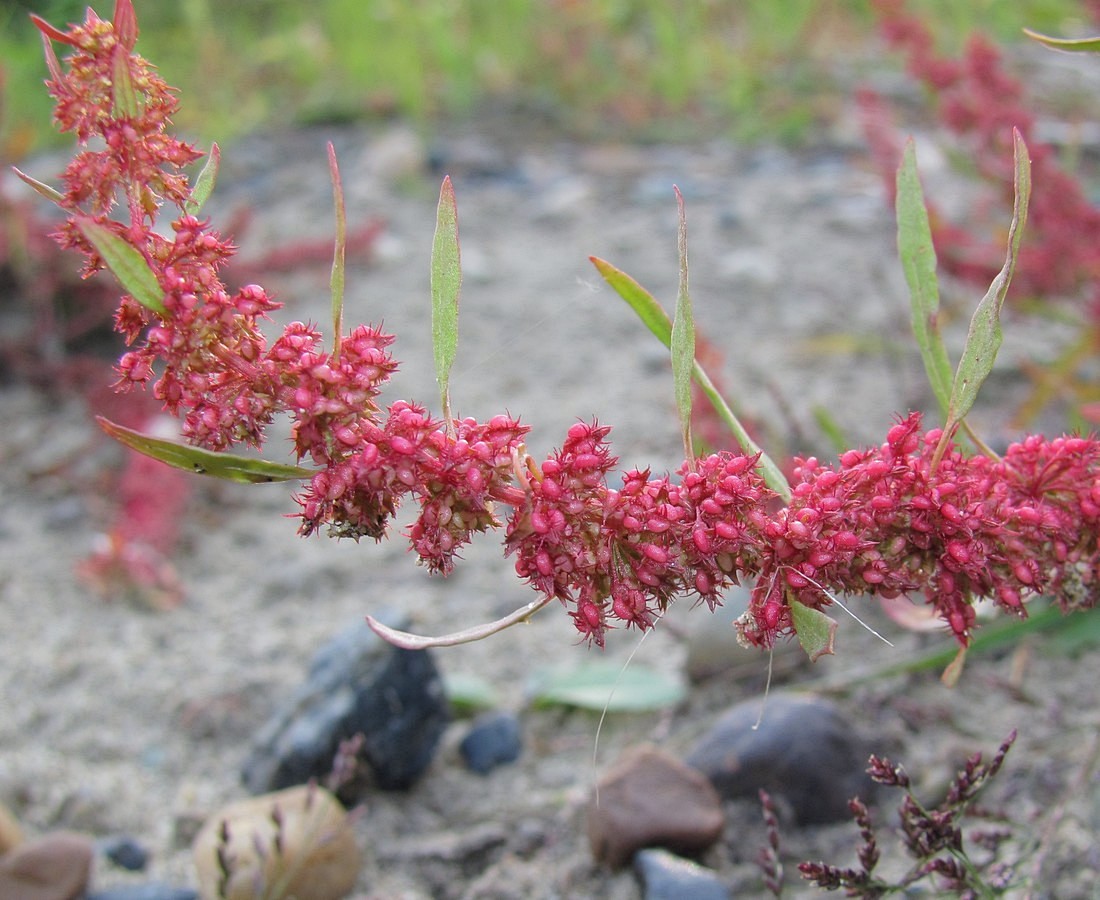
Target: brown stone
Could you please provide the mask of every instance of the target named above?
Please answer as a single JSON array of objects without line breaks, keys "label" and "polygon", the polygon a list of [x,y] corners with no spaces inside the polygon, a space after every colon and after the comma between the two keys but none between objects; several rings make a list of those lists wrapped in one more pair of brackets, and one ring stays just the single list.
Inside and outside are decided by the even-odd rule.
[{"label": "brown stone", "polygon": [[594,858],[613,867],[624,866],[638,849],[657,846],[688,855],[701,853],[715,843],[721,835],[725,821],[718,794],[706,778],[671,755],[651,745],[642,745],[627,751],[599,781],[588,810],[588,833]]},{"label": "brown stone", "polygon": [[89,881],[95,849],[90,839],[76,833],[56,832],[21,844],[0,857],[0,898],[19,900],[74,900],[84,895]]},{"label": "brown stone", "polygon": [[[363,861],[346,811],[330,792],[315,786],[299,786],[233,803],[209,818],[196,837],[192,849],[203,900],[249,900],[257,896],[256,885],[262,885],[265,900],[308,897],[312,900],[341,900],[353,891]],[[230,875],[225,881],[222,860],[228,863]]]}]

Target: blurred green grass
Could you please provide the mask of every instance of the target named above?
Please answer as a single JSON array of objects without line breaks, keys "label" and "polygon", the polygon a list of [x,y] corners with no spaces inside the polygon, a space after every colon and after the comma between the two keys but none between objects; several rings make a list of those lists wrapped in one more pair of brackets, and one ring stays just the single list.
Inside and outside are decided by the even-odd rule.
[{"label": "blurred green grass", "polygon": [[[832,115],[842,98],[843,79],[878,61],[869,0],[346,0],[173,0],[134,0],[142,33],[138,48],[182,94],[185,103],[176,124],[201,141],[223,140],[264,127],[396,115],[427,123],[443,117],[462,117],[491,102],[526,109],[571,132],[584,135],[683,138],[719,131],[744,139],[799,140]],[[0,63],[4,76],[0,147],[12,158],[53,144],[40,41],[27,16],[33,10],[57,25],[84,19],[82,0],[0,0]],[[945,47],[957,46],[969,31],[980,28],[1001,41],[1018,41],[1023,25],[1054,33],[1079,32],[1088,20],[1078,0],[910,0],[909,8],[929,19]],[[114,0],[92,2],[101,16],[110,17]]]}]

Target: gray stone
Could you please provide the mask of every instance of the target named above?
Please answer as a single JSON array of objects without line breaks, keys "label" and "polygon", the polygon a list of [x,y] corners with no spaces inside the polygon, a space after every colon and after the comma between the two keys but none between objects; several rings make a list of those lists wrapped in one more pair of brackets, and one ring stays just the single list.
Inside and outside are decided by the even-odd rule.
[{"label": "gray stone", "polygon": [[[404,650],[385,643],[363,623],[339,634],[317,652],[311,664],[307,680],[257,734],[241,773],[245,784],[253,794],[273,791],[328,776],[340,742],[361,733],[364,738],[358,757],[369,766],[372,782],[382,789],[399,790],[412,786],[430,765],[441,736],[449,720],[449,709],[440,675],[429,652]],[[393,627],[409,627],[404,622],[387,621]]]},{"label": "gray stone", "polygon": [[147,848],[135,839],[126,835],[117,835],[101,840],[98,845],[99,850],[112,864],[129,871],[141,871],[145,869],[149,860],[149,853]]},{"label": "gray stone", "polygon": [[461,742],[459,749],[467,767],[478,774],[486,774],[498,766],[512,762],[519,758],[522,751],[522,738],[519,718],[513,714],[505,712],[491,712],[479,717]]},{"label": "gray stone", "polygon": [[643,900],[731,900],[731,891],[712,870],[662,849],[649,848],[638,852],[634,858],[634,867],[643,885]]},{"label": "gray stone", "polygon": [[760,788],[787,800],[799,824],[814,824],[849,819],[848,800],[857,795],[867,798],[873,785],[865,772],[868,754],[854,727],[833,704],[817,698],[772,693],[766,700],[752,699],[733,706],[698,741],[687,756],[687,763],[705,774],[724,799],[756,799]]}]

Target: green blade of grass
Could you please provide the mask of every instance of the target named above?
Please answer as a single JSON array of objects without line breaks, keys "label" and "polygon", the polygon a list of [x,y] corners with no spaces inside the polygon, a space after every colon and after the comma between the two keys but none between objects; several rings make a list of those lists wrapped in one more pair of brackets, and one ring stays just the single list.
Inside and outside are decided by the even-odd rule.
[{"label": "green blade of grass", "polygon": [[[699,362],[695,360],[692,365],[693,377],[719,416],[727,426],[744,452],[750,454],[759,454],[759,465],[768,487],[787,503],[791,498],[790,486],[782,472],[774,462],[753,440],[728,403],[715,386]],[[605,260],[592,256],[590,260],[604,279],[631,308],[645,325],[666,347],[671,349],[672,335],[672,322],[658,301],[634,279]]]},{"label": "green blade of grass", "polygon": [[450,178],[446,176],[442,184],[437,211],[437,225],[433,243],[431,266],[432,324],[433,352],[444,417],[450,423],[449,375],[457,350],[458,334],[457,330],[459,302],[462,279],[456,198]]},{"label": "green blade of grass", "polygon": [[130,448],[179,469],[241,483],[268,483],[311,478],[316,472],[309,469],[221,452],[216,452],[149,436],[117,424],[99,416],[96,421],[108,435]]},{"label": "green blade of grass", "polygon": [[142,254],[107,227],[89,218],[76,219],[77,228],[92,245],[127,293],[143,306],[161,315],[167,313],[162,299],[163,295],[155,274]]},{"label": "green blade of grass", "polygon": [[692,305],[688,285],[687,232],[685,207],[682,195],[678,188],[674,187],[678,208],[678,235],[679,283],[675,314],[670,336],[671,358],[674,382],[674,392],[679,415],[686,460],[695,460],[691,428],[693,367],[695,359],[695,330]]},{"label": "green blade of grass", "polygon": [[953,381],[948,410],[946,436],[962,421],[972,407],[981,386],[990,373],[1003,338],[1000,322],[1000,315],[1014,270],[1024,227],[1026,223],[1031,182],[1030,165],[1027,148],[1020,133],[1013,129],[1015,166],[1014,183],[1015,197],[1012,218],[1010,223],[1005,263],[976,309],[971,321],[966,343]]},{"label": "green blade of grass", "polygon": [[897,174],[896,210],[898,234],[897,239],[899,254],[909,289],[912,327],[933,392],[945,417],[948,411],[952,381],[951,364],[938,327],[939,295],[936,271],[936,258],[928,216],[917,170],[914,143],[911,138],[906,145],[902,163]]}]

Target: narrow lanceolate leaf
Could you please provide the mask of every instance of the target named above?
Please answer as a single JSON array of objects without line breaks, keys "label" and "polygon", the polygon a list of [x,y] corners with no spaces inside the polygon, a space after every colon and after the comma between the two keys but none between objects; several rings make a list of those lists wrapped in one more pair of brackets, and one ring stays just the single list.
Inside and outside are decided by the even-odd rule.
[{"label": "narrow lanceolate leaf", "polygon": [[[789,501],[791,496],[789,483],[777,465],[757,445],[700,364],[696,359],[692,369],[694,378],[717,413],[730,430],[744,453],[759,454],[759,466],[767,485],[785,501]],[[658,301],[634,279],[605,260],[592,256],[590,260],[605,280],[631,308],[655,336],[669,349],[672,344],[672,322]]]},{"label": "narrow lanceolate leaf", "polygon": [[[30,17],[33,23],[39,30],[44,38],[73,46],[78,46],[76,39],[66,32],[60,30],[53,26],[37,15],[31,13]],[[59,66],[55,72],[55,66],[50,66],[51,75],[57,80],[57,76],[60,72]]]},{"label": "narrow lanceolate leaf", "polygon": [[442,183],[437,212],[437,226],[434,239],[431,265],[432,329],[433,348],[437,377],[445,421],[450,421],[449,380],[450,372],[457,350],[458,309],[461,285],[461,268],[456,199],[451,181],[448,175]]},{"label": "narrow lanceolate leaf", "polygon": [[61,204],[65,197],[55,189],[50,186],[35,179],[13,166],[12,169],[19,178],[27,184],[39,194],[48,200],[57,204]]},{"label": "narrow lanceolate leaf", "polygon": [[133,51],[139,32],[135,12],[131,0],[116,0],[112,23],[118,40],[127,51]]},{"label": "narrow lanceolate leaf", "polygon": [[695,330],[692,306],[688,284],[687,235],[685,206],[679,188],[674,187],[678,208],[678,234],[679,284],[675,314],[670,337],[674,389],[686,459],[691,460],[695,458],[691,430],[692,392],[692,381],[695,358]]},{"label": "narrow lanceolate leaf", "polygon": [[155,274],[142,254],[107,227],[89,218],[83,218],[76,221],[77,228],[92,245],[127,293],[146,308],[163,315],[166,311],[163,302],[163,294]]},{"label": "narrow lanceolate leaf", "polygon": [[217,143],[213,143],[204,166],[197,177],[191,191],[191,195],[185,204],[184,210],[188,215],[197,216],[213,191],[215,186],[220,163],[220,149]]},{"label": "narrow lanceolate leaf", "polygon": [[897,174],[896,213],[897,217],[899,254],[909,289],[912,327],[932,389],[944,415],[947,411],[951,392],[952,374],[950,361],[938,327],[939,296],[936,272],[936,259],[928,216],[917,170],[914,144],[911,138],[906,145],[902,163]]},{"label": "narrow lanceolate leaf", "polygon": [[345,261],[347,237],[345,202],[338,165],[333,144],[329,141],[328,146],[329,167],[333,184],[336,229],[334,247],[334,256],[330,280],[331,303],[334,337],[334,357],[338,358],[343,331],[343,305],[345,286]]},{"label": "narrow lanceolate leaf", "polygon": [[973,405],[980,387],[990,373],[1002,342],[1000,315],[1014,270],[1027,215],[1031,184],[1030,165],[1027,148],[1020,133],[1013,129],[1015,170],[1014,181],[1015,198],[1012,219],[1009,227],[1008,246],[1004,266],[996,276],[972,317],[967,339],[954,380],[949,404],[947,434],[965,417]]},{"label": "narrow lanceolate leaf", "polygon": [[1100,52],[1100,37],[1093,37],[1077,39],[1062,39],[1049,36],[1024,28],[1023,30],[1026,35],[1052,49],[1071,52]]},{"label": "narrow lanceolate leaf", "polygon": [[631,308],[651,332],[667,347],[671,348],[671,337],[672,323],[664,309],[654,297],[634,279],[605,260],[593,256],[589,258],[600,274],[607,282]]},{"label": "narrow lanceolate leaf", "polygon": [[120,52],[116,49],[113,56],[112,77],[112,115],[116,118],[136,118],[140,111],[138,95],[131,77],[129,65],[129,54]]},{"label": "narrow lanceolate leaf", "polygon": [[146,435],[112,422],[102,417],[96,417],[100,427],[110,436],[130,448],[179,469],[243,483],[269,483],[310,478],[316,473],[309,469],[226,453],[215,452]]},{"label": "narrow lanceolate leaf", "polygon": [[822,611],[805,605],[794,599],[789,599],[793,625],[800,644],[812,663],[816,662],[822,655],[833,655],[838,623]]}]

